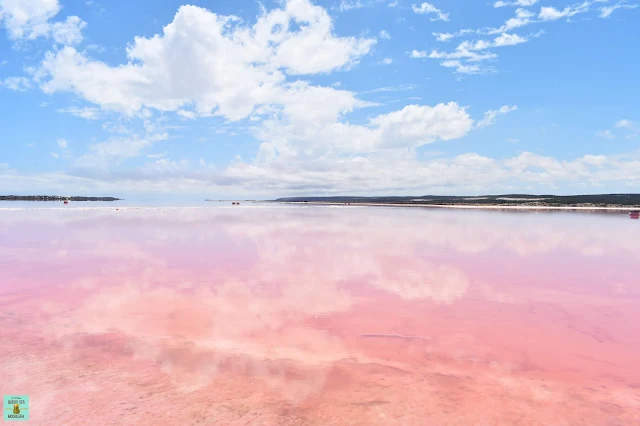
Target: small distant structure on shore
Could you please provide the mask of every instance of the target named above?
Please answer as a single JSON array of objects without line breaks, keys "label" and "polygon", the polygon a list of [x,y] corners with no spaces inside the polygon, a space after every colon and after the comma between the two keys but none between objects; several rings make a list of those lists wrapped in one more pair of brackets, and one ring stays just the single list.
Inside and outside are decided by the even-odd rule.
[{"label": "small distant structure on shore", "polygon": [[640,219],[640,210],[633,210],[629,212],[629,217],[632,219]]},{"label": "small distant structure on shore", "polygon": [[65,199],[63,203],[65,204],[69,204],[69,200],[67,199]]}]

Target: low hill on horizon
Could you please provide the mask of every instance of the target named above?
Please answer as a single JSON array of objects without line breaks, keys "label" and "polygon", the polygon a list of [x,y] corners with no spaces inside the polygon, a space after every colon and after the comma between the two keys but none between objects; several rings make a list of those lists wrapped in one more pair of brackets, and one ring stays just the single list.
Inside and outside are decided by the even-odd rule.
[{"label": "low hill on horizon", "polygon": [[372,197],[350,196],[308,197],[289,197],[279,198],[273,201],[280,202],[304,202],[337,203],[398,204],[452,205],[497,205],[512,206],[516,205],[531,206],[580,206],[611,207],[640,206],[640,194],[605,194],[583,195],[545,195],[523,194],[504,194],[500,195],[458,196],[427,195],[423,196],[380,196]]},{"label": "low hill on horizon", "polygon": [[0,195],[0,201],[61,201],[65,200],[74,201],[117,201],[121,200],[120,198],[110,197],[99,197],[77,196],[69,196],[47,195]]}]

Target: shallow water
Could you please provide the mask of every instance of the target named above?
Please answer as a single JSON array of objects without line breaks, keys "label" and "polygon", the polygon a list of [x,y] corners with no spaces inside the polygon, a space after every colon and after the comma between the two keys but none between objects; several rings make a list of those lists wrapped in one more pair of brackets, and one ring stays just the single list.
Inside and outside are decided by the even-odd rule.
[{"label": "shallow water", "polygon": [[0,393],[30,395],[31,424],[159,425],[164,424],[356,425],[635,424],[640,423],[640,224],[623,214],[472,211],[423,209],[260,205],[209,205],[203,208],[122,208],[4,209],[0,214]]}]

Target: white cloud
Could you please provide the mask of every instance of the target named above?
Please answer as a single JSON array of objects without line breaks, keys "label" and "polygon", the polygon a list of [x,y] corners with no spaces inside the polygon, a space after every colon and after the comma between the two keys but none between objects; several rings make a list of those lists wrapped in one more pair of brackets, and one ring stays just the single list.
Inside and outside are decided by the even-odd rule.
[{"label": "white cloud", "polygon": [[88,171],[90,174],[96,171],[107,171],[113,165],[117,165],[128,159],[137,157],[142,153],[144,149],[149,147],[157,140],[145,137],[134,136],[130,137],[122,137],[112,138],[106,141],[91,145],[89,152],[75,159],[73,166],[76,169]]},{"label": "white cloud", "polygon": [[608,139],[614,139],[615,137],[610,130],[607,130],[603,131],[598,131],[596,135],[603,138]]},{"label": "white cloud", "polygon": [[184,110],[179,110],[178,109],[177,114],[187,119],[189,119],[191,120],[196,118],[196,113],[192,111]]},{"label": "white cloud", "polygon": [[92,169],[72,175],[61,173],[20,174],[10,169],[0,170],[0,190],[5,191],[12,190],[29,191],[46,189],[52,191],[72,187],[85,192],[122,192],[124,187],[131,192],[184,192],[204,194],[229,193],[271,197],[286,194],[407,194],[488,193],[506,193],[524,188],[533,192],[546,193],[557,191],[559,186],[576,192],[601,185],[633,191],[634,185],[640,178],[640,152],[615,156],[587,155],[567,160],[560,160],[527,152],[505,159],[496,159],[472,153],[447,158],[437,157],[424,160],[417,153],[401,149],[391,149],[384,152],[350,156],[326,155],[313,158],[289,156],[276,153],[271,158],[251,163],[239,161],[223,170],[197,169],[194,164],[181,170],[136,175],[135,171],[93,173]]},{"label": "white cloud", "polygon": [[380,87],[375,89],[360,92],[360,94],[376,93],[385,92],[389,92],[410,91],[415,89],[419,87],[414,84],[400,84],[402,85],[397,85]]},{"label": "white cloud", "polygon": [[373,7],[380,3],[381,3],[385,0],[341,0],[337,8],[341,12],[343,12],[355,9],[359,9],[367,7]]},{"label": "white cloud", "polygon": [[82,41],[81,31],[87,24],[76,16],[69,16],[65,21],[52,23],[51,19],[57,15],[61,8],[58,0],[0,0],[0,22],[4,22],[10,39],[15,40],[26,39],[31,40],[41,37],[52,37],[57,44],[76,44]]},{"label": "white cloud", "polygon": [[329,153],[341,153],[346,154],[367,153],[398,148],[410,149],[438,141],[447,141],[463,137],[472,129],[473,121],[464,108],[453,102],[446,104],[439,104],[432,107],[425,105],[409,105],[400,110],[380,115],[372,119],[365,125],[358,125],[345,122],[337,122],[332,118],[315,117],[305,120],[301,118],[291,119],[268,119],[255,135],[263,142],[258,157],[262,159],[287,158],[307,158],[310,162],[319,157],[324,157]]},{"label": "white cloud", "polygon": [[638,4],[629,4],[624,1],[622,2],[621,2],[611,6],[607,6],[600,8],[600,12],[601,12],[599,16],[601,18],[606,18],[610,17],[613,12],[618,9],[634,9],[638,7]]},{"label": "white cloud", "polygon": [[[325,10],[305,0],[289,0],[283,9],[276,9],[262,15],[252,27],[243,26],[236,17],[216,15],[205,9],[193,6],[183,6],[177,12],[172,23],[164,27],[163,34],[149,38],[137,37],[127,50],[129,64],[115,67],[90,59],[70,46],[47,54],[38,73],[42,89],[47,93],[71,91],[104,108],[135,116],[144,107],[165,111],[177,111],[188,105],[193,105],[195,113],[201,116],[216,114],[231,120],[246,118],[259,105],[283,105],[303,88],[312,90],[312,86],[287,83],[287,76],[323,73],[350,67],[363,55],[368,53],[376,39],[334,36],[332,20]],[[290,24],[295,22],[300,26],[294,30]]]},{"label": "white cloud", "polygon": [[508,6],[512,6],[527,7],[535,5],[539,1],[537,0],[516,0],[511,2],[507,1],[497,1],[494,3],[494,7],[497,8]]},{"label": "white cloud", "polygon": [[494,47],[511,46],[523,43],[527,41],[527,39],[515,34],[504,33],[494,39],[493,44]]},{"label": "white cloud", "polygon": [[470,34],[479,33],[479,31],[478,30],[470,29],[462,29],[452,33],[432,33],[433,36],[437,38],[435,40],[444,42],[449,41],[452,39]]},{"label": "white cloud", "polygon": [[385,58],[378,62],[384,65],[389,65],[393,63],[393,60],[390,58]]},{"label": "white cloud", "polygon": [[614,125],[614,127],[619,128],[635,128],[635,123],[631,121],[626,119],[624,119],[617,121]]},{"label": "white cloud", "polygon": [[428,55],[429,54],[425,51],[420,51],[413,49],[410,53],[410,57],[413,58],[426,58]]},{"label": "white cloud", "polygon": [[77,107],[69,107],[67,108],[63,108],[56,110],[59,112],[72,114],[72,115],[89,120],[95,120],[100,118],[101,114],[99,109],[91,107],[85,107],[81,108]]},{"label": "white cloud", "polygon": [[388,2],[388,7],[397,7],[399,5],[399,1],[398,0],[394,0],[396,1],[393,1],[389,3]]},{"label": "white cloud", "polygon": [[1,81],[0,80],[0,84],[8,89],[15,91],[25,91],[31,88],[31,82],[27,78],[23,77],[8,77]]},{"label": "white cloud", "polygon": [[561,10],[559,10],[553,7],[542,7],[538,16],[542,21],[551,21],[560,19],[573,17],[573,16],[590,11],[593,4],[606,2],[609,0],[585,0],[584,2],[568,6]]},{"label": "white cloud", "polygon": [[[637,137],[640,133],[640,129],[636,122],[626,119],[622,119],[614,123],[613,129],[618,129],[616,132],[618,136],[624,136],[627,138],[633,138]],[[597,136],[608,139],[614,139],[617,135],[611,130],[604,130],[596,133]]]},{"label": "white cloud", "polygon": [[[432,51],[429,57],[436,59],[445,59],[440,65],[456,69],[457,73],[477,74],[492,70],[481,67],[477,62],[497,57],[497,55],[487,56],[483,55],[477,56],[472,56],[467,53],[474,50],[478,51],[491,48],[516,45],[526,42],[531,38],[537,38],[544,34],[544,30],[524,36],[513,34],[514,30],[533,24],[537,24],[554,21],[564,18],[568,18],[594,10],[596,4],[605,3],[610,0],[583,0],[582,2],[567,6],[560,10],[550,6],[542,6],[538,15],[526,8],[537,4],[538,0],[516,0],[512,1],[498,1],[493,4],[496,8],[508,6],[517,7],[514,17],[508,19],[502,26],[493,28],[464,29],[456,32],[432,33],[437,41],[444,42],[470,34],[489,35],[496,35],[495,39],[491,41],[485,40],[464,40],[454,52],[444,52]],[[639,6],[629,4],[623,0],[615,5],[600,8],[600,17],[607,17],[615,10],[621,8],[631,9]]]},{"label": "white cloud", "polygon": [[62,149],[66,149],[68,146],[68,144],[66,140],[62,138],[61,138],[57,140],[57,145]]},{"label": "white cloud", "polygon": [[379,38],[383,39],[387,39],[387,40],[391,39],[391,37],[389,33],[385,30],[381,30],[379,33]]},{"label": "white cloud", "polygon": [[463,74],[467,74],[471,75],[474,74],[478,74],[482,72],[482,69],[477,65],[472,65],[464,64],[459,60],[453,60],[449,59],[442,62],[441,66],[449,68],[455,68],[457,73]]},{"label": "white cloud", "polygon": [[505,105],[497,110],[490,110],[484,113],[484,118],[478,122],[477,127],[483,127],[494,124],[496,119],[500,115],[505,115],[518,109],[516,105],[511,106]]},{"label": "white cloud", "polygon": [[365,7],[365,4],[360,0],[341,0],[338,9],[341,11],[347,11],[353,9],[357,9]]},{"label": "white cloud", "polygon": [[412,10],[417,14],[434,14],[438,16],[435,18],[431,18],[432,21],[439,20],[448,21],[450,14],[442,12],[442,11],[431,4],[426,2],[423,2],[418,6],[414,4],[412,6]]},{"label": "white cloud", "polygon": [[50,155],[54,158],[58,159],[59,158],[59,154],[54,152],[50,153]]},{"label": "white cloud", "polygon": [[159,159],[165,157],[166,157],[167,153],[165,152],[163,153],[159,153],[147,154],[146,157],[152,159]]},{"label": "white cloud", "polygon": [[432,33],[433,36],[436,37],[437,41],[445,42],[451,40],[455,35],[451,33]]},{"label": "white cloud", "polygon": [[498,34],[513,30],[517,28],[520,28],[535,22],[532,18],[536,15],[527,9],[518,8],[515,12],[516,16],[507,20],[504,25],[498,28],[492,28],[487,31],[488,34]]},{"label": "white cloud", "polygon": [[496,58],[497,54],[486,52],[476,52],[476,50],[481,50],[490,47],[489,43],[485,41],[481,41],[473,43],[466,41],[460,44],[453,52],[443,52],[434,50],[429,54],[429,58],[436,59],[464,59],[471,62],[479,62]]},{"label": "white cloud", "polygon": [[[436,50],[432,50],[428,55],[425,51],[420,52],[416,51],[416,55],[410,55],[414,58],[419,58],[428,57],[432,59],[442,59],[441,66],[449,68],[455,68],[457,73],[466,74],[479,74],[488,71],[479,65],[479,63],[485,61],[497,58],[496,54],[491,52],[487,52],[488,49],[507,46],[512,46],[527,42],[527,38],[512,33],[502,32],[492,40],[462,41],[453,52],[444,52]],[[438,41],[447,41],[459,35],[459,32],[455,34],[447,33],[434,33]],[[488,33],[495,34],[496,28]],[[470,30],[462,30],[467,34]]]},{"label": "white cloud", "polygon": [[538,16],[541,20],[554,20],[569,16],[569,13],[573,10],[569,7],[567,7],[561,11],[552,7],[542,7]]},{"label": "white cloud", "polygon": [[439,139],[445,141],[461,138],[471,130],[473,122],[465,109],[454,102],[446,104],[439,104],[433,107],[414,105],[408,105],[401,110],[381,115],[371,120],[372,124],[378,128],[381,140],[380,144],[386,147],[391,146],[418,146],[434,142]]},{"label": "white cloud", "polygon": [[86,23],[76,16],[70,16],[63,22],[57,22],[51,25],[51,31],[53,38],[57,43],[67,45],[74,45],[79,43],[83,40],[82,31],[86,26]]},{"label": "white cloud", "polygon": [[34,39],[40,36],[47,36],[50,30],[48,21],[59,12],[60,6],[57,0],[0,0],[0,17],[3,21],[10,38],[14,40],[22,38]]}]

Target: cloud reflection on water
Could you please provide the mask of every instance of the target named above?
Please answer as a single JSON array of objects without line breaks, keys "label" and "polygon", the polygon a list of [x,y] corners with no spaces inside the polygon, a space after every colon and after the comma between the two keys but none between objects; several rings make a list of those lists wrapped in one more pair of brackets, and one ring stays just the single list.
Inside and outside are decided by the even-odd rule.
[{"label": "cloud reflection on water", "polygon": [[[480,340],[465,321],[495,310],[492,304],[521,304],[530,310],[552,301],[559,306],[548,311],[564,324],[563,310],[580,303],[614,308],[638,302],[638,290],[628,285],[638,266],[610,272],[611,282],[588,276],[590,270],[614,258],[621,264],[633,258],[635,240],[626,221],[577,215],[553,215],[384,209],[270,208],[265,209],[148,209],[4,212],[0,258],[14,284],[0,285],[0,303],[11,303],[17,316],[30,312],[24,333],[46,340],[46,348],[61,347],[59,355],[71,363],[101,340],[115,362],[152,362],[179,392],[196,392],[235,375],[249,378],[297,404],[322,393],[341,362],[411,369],[418,353],[452,363],[419,367],[455,371],[461,361],[500,366],[507,372],[525,365],[518,358],[489,361],[498,354],[488,341]],[[580,289],[559,287],[545,271],[552,270],[559,255],[569,266],[588,261],[583,269],[570,270],[576,282],[588,283]],[[386,328],[392,329],[397,342],[420,333],[402,352],[390,353],[374,340],[363,341],[360,334],[377,333],[384,337]],[[23,281],[33,297],[23,300],[14,295],[15,282]],[[528,272],[515,270],[532,262]],[[386,309],[377,319],[376,306]],[[414,315],[420,311],[426,323]],[[105,389],[99,381],[91,386]]]}]

